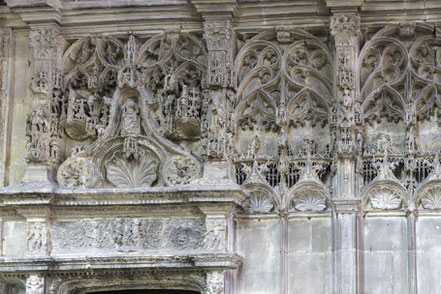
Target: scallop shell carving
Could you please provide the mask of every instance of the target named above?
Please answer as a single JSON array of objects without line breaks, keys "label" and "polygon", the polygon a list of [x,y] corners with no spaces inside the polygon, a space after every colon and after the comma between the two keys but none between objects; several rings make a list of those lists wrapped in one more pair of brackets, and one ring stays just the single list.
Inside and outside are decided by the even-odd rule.
[{"label": "scallop shell carving", "polygon": [[105,164],[107,180],[116,187],[121,188],[150,187],[154,184],[158,177],[158,170],[159,162],[157,158],[148,151],[143,151],[137,160],[125,158],[124,153],[122,152],[116,152]]},{"label": "scallop shell carving", "polygon": [[242,205],[245,211],[250,214],[255,213],[268,213],[272,211],[274,207],[273,200],[263,194],[259,193],[253,193],[252,195],[246,198]]},{"label": "scallop shell carving", "polygon": [[317,212],[325,210],[327,206],[327,201],[326,197],[322,195],[319,191],[313,189],[310,189],[297,192],[293,201],[294,208],[299,211],[306,212]]},{"label": "scallop shell carving", "polygon": [[386,187],[381,187],[373,190],[370,199],[371,204],[373,208],[378,209],[391,210],[400,208],[402,201],[402,199],[398,193],[394,190],[390,188]]},{"label": "scallop shell carving", "polygon": [[421,199],[421,203],[424,209],[435,210],[441,209],[441,188],[439,187],[432,187],[428,189],[423,193],[423,197]]}]

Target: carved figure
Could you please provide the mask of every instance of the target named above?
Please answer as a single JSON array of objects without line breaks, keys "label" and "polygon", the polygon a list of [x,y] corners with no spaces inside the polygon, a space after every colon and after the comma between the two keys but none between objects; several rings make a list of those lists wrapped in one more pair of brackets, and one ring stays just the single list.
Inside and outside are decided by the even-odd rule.
[{"label": "carved figure", "polygon": [[258,154],[260,147],[260,139],[258,135],[256,134],[253,138],[250,145],[249,146],[247,155],[249,158],[253,158]]},{"label": "carved figure", "polygon": [[205,234],[205,238],[204,242],[205,244],[204,248],[207,249],[212,250],[216,250],[221,249],[225,242],[225,224],[221,221],[216,221],[212,226]]},{"label": "carved figure", "polygon": [[27,241],[27,246],[29,251],[32,252],[37,252],[43,250],[46,237],[45,234],[45,224],[42,222],[34,222],[28,224]]},{"label": "carved figure", "polygon": [[132,98],[128,98],[122,107],[122,112],[121,116],[122,120],[122,127],[121,134],[124,135],[138,135],[140,134],[140,130],[139,109],[138,104]]}]

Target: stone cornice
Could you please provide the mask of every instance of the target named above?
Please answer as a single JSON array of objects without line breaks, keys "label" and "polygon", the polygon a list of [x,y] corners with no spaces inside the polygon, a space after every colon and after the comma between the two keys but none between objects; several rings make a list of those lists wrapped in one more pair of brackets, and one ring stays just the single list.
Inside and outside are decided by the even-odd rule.
[{"label": "stone cornice", "polygon": [[5,274],[12,272],[16,274],[34,271],[48,271],[52,273],[62,272],[75,270],[76,271],[88,271],[125,270],[132,269],[136,271],[140,271],[152,268],[159,270],[164,269],[203,269],[207,268],[212,269],[236,269],[242,261],[242,257],[236,254],[228,254],[220,253],[218,254],[202,254],[180,255],[131,256],[111,256],[89,257],[71,257],[67,258],[63,257],[39,257],[38,259],[30,258],[0,258],[0,273]]},{"label": "stone cornice", "polygon": [[345,8],[350,8],[361,7],[363,3],[363,1],[361,0],[326,0],[326,3],[327,7],[332,8],[340,8],[338,9]]},{"label": "stone cornice", "polygon": [[239,204],[239,199],[245,195],[238,185],[226,186],[200,186],[190,185],[192,186],[170,187],[123,189],[80,189],[76,190],[60,189],[55,189],[51,192],[25,191],[5,189],[0,189],[0,202],[3,206],[16,205],[41,205],[64,206],[72,206],[95,205],[99,206],[114,205],[138,205],[161,204],[195,203],[212,202],[231,202]]},{"label": "stone cornice", "polygon": [[235,16],[238,5],[237,0],[214,0],[216,1],[210,0],[189,0],[199,13],[205,17],[221,17],[219,16],[227,17]]},{"label": "stone cornice", "polygon": [[349,198],[345,199],[341,198],[342,199],[333,199],[332,202],[334,206],[335,212],[338,214],[344,213],[355,214],[357,213],[360,205],[361,201],[360,199],[353,199]]},{"label": "stone cornice", "polygon": [[202,31],[203,18],[215,16],[220,17],[235,17],[233,26],[237,32],[258,32],[278,26],[293,25],[303,29],[322,30],[329,25],[330,9],[334,13],[342,13],[359,10],[362,26],[384,26],[385,23],[407,21],[425,22],[438,25],[441,13],[441,3],[437,1],[405,1],[393,2],[372,0],[363,2],[358,0],[351,1],[331,0],[324,2],[310,0],[300,1],[256,1],[218,0],[214,1],[202,0],[193,0],[189,2],[182,0],[152,0],[148,1],[134,0],[125,0],[101,1],[97,0],[79,1],[44,0],[33,1],[25,0],[7,0],[8,7],[0,7],[0,12],[3,12],[4,26],[23,28],[25,23],[30,24],[53,22],[59,23],[62,35],[72,38],[85,37],[91,30],[98,34],[121,35],[133,30],[138,36],[149,36],[160,33],[170,29],[179,29],[189,32]]}]

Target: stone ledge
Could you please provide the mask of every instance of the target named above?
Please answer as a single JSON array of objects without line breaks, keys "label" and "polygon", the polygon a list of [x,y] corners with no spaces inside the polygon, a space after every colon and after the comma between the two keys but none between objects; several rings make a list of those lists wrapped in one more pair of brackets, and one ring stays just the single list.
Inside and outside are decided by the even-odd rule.
[{"label": "stone ledge", "polygon": [[144,269],[153,268],[162,269],[185,268],[205,268],[234,269],[238,268],[242,261],[242,257],[236,254],[230,254],[220,253],[218,254],[180,255],[135,256],[114,256],[90,257],[72,257],[68,258],[46,257],[24,258],[0,258],[0,273],[15,273],[33,271],[44,271],[57,272],[75,270],[97,270],[120,269]]},{"label": "stone ledge", "polygon": [[57,188],[50,191],[45,190],[43,191],[10,187],[0,189],[0,206],[13,205],[43,205],[66,206],[93,205],[137,205],[160,204],[215,202],[231,202],[239,204],[240,199],[246,195],[237,184],[230,185],[189,185],[177,187],[171,187],[116,189],[111,188],[95,189],[65,189]]}]

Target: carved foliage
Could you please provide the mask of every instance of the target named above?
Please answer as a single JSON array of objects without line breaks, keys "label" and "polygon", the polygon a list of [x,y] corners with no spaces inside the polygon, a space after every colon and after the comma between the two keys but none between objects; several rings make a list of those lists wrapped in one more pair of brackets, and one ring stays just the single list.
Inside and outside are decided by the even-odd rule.
[{"label": "carved foliage", "polygon": [[84,158],[71,158],[64,162],[60,167],[57,176],[57,180],[60,185],[64,187],[74,188],[79,187],[89,187],[93,183],[95,175],[94,167],[92,163],[88,159]]},{"label": "carved foliage", "polygon": [[180,157],[175,157],[170,160],[166,165],[164,169],[164,177],[167,182],[172,185],[181,185],[190,183],[194,179],[198,177],[198,168],[197,164],[195,160],[189,157],[184,157],[178,156]]},{"label": "carved foliage", "polygon": [[5,97],[7,88],[8,74],[9,55],[10,43],[10,32],[6,30],[0,30],[0,99],[4,97]]},{"label": "carved foliage", "polygon": [[52,59],[55,52],[56,47],[57,43],[53,41],[58,39],[58,30],[55,28],[46,28],[44,29],[32,30],[30,33],[30,44],[34,50],[34,56],[38,59],[44,59],[48,60]]},{"label": "carved foliage", "polygon": [[331,33],[335,38],[337,46],[342,46],[347,45],[351,46],[354,42],[353,41],[356,36],[358,36],[360,28],[360,21],[359,16],[354,14],[355,15],[340,15],[332,16],[331,21]]}]

